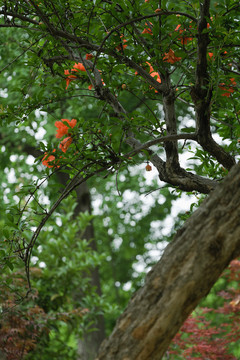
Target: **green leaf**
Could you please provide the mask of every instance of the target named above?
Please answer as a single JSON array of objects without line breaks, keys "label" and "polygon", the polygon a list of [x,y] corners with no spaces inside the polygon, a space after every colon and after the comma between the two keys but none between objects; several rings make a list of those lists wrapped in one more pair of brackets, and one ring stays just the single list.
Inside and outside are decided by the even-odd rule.
[{"label": "green leaf", "polygon": [[9,239],[10,235],[10,233],[9,229],[5,227],[6,228],[3,228],[2,232],[4,237],[7,239]]},{"label": "green leaf", "polygon": [[5,257],[6,254],[5,250],[1,249],[0,250],[0,257]]},{"label": "green leaf", "polygon": [[5,261],[5,262],[9,269],[13,271],[14,267],[13,263],[8,260]]},{"label": "green leaf", "polygon": [[186,133],[195,133],[196,129],[193,127],[184,127],[186,128],[182,128],[181,131],[181,132]]}]

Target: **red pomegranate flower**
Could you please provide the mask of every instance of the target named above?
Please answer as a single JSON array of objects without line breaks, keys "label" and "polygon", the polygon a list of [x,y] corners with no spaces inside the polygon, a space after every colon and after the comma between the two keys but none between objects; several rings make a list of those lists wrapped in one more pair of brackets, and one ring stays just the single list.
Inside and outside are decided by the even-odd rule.
[{"label": "red pomegranate flower", "polygon": [[71,121],[67,119],[61,119],[61,121],[57,121],[56,120],[55,125],[57,128],[56,138],[60,138],[68,134],[69,127],[65,124],[64,123],[64,122],[68,124],[71,128],[75,127],[77,120],[76,119],[72,119]]}]

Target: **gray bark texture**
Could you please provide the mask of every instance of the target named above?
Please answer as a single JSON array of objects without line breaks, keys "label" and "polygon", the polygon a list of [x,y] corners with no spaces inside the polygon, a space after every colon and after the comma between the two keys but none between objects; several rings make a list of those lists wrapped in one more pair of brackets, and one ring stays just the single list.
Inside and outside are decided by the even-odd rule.
[{"label": "gray bark texture", "polygon": [[103,342],[96,360],[158,360],[163,357],[171,341],[186,319],[204,296],[206,296],[223,271],[233,259],[240,255],[240,164],[233,167],[231,171],[221,184],[213,191],[176,234],[173,240],[167,247],[161,259],[148,274],[144,286],[134,295],[126,309],[118,320],[114,330],[108,339]]}]

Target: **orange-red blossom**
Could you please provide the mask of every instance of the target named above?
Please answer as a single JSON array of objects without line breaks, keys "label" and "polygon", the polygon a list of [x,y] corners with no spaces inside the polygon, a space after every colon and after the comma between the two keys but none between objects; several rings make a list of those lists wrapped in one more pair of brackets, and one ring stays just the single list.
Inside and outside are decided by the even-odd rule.
[{"label": "orange-red blossom", "polygon": [[64,70],[64,74],[67,75],[68,75],[66,79],[66,89],[67,89],[71,81],[75,80],[77,77],[69,73],[69,70]]},{"label": "orange-red blossom", "polygon": [[[69,126],[72,128],[76,126],[77,121],[76,119],[72,119],[71,121],[67,119],[61,119],[61,121],[57,121],[56,120],[55,125],[57,128],[56,138],[61,138],[63,136],[68,134]],[[65,121],[65,125],[64,123]]]},{"label": "orange-red blossom", "polygon": [[[126,48],[127,46],[127,44],[120,44],[115,48],[119,51],[121,51],[121,50]],[[124,35],[123,34],[119,37],[121,38],[123,43],[126,43],[127,41],[128,40],[124,39]]]},{"label": "orange-red blossom", "polygon": [[229,87],[225,87],[225,83],[220,83],[219,88],[224,91],[225,91],[221,96],[231,97],[229,96],[235,91],[234,87],[235,87],[237,83],[236,84],[235,78],[230,78],[231,85]]},{"label": "orange-red blossom", "polygon": [[[194,38],[190,37],[182,36],[177,39],[181,40],[181,43],[184,45],[186,45],[188,41],[190,41]],[[185,29],[180,29],[181,25],[182,24],[178,24],[176,28],[175,27],[175,31],[177,31],[181,34],[187,30]],[[191,28],[191,24],[189,27]]]},{"label": "orange-red blossom", "polygon": [[[50,168],[56,167],[55,166],[53,163],[52,165],[48,163],[52,163],[55,159],[55,156],[54,155],[50,155],[46,152],[45,151],[44,156],[42,160],[42,164],[47,167]],[[57,151],[55,150],[57,149],[53,149],[53,152]],[[59,167],[58,165],[57,167]]]},{"label": "orange-red blossom", "polygon": [[[77,79],[77,76],[70,74],[69,70],[64,70],[64,74],[67,75],[68,75],[66,79],[66,89],[67,89],[71,81]],[[75,63],[73,67],[73,69],[71,69],[71,72],[78,72],[79,70],[85,72],[86,70],[83,64],[81,63]],[[91,60],[93,57],[93,55],[91,54],[86,54],[86,58],[87,60]],[[88,87],[88,88],[90,91],[93,87],[91,83]],[[128,45],[123,45],[123,49],[124,48]],[[126,42],[128,40],[123,40],[123,42]]]},{"label": "orange-red blossom", "polygon": [[[67,75],[68,75],[66,79],[66,89],[67,89],[71,81],[75,80],[77,77],[77,76],[70,74],[69,70],[64,70],[64,74]],[[71,72],[78,72],[80,69],[80,71],[84,71],[85,72],[86,70],[83,64],[81,63],[75,63],[73,67],[73,69],[71,69]]]},{"label": "orange-red blossom", "polygon": [[[65,135],[68,135],[69,127],[72,128],[76,126],[77,121],[76,119],[72,119],[71,121],[67,119],[61,119],[61,121],[57,121],[56,120],[55,125],[57,128],[56,138],[60,138]],[[73,141],[71,135],[62,140],[59,146],[61,150],[65,153]],[[64,123],[65,121],[65,125]]]},{"label": "orange-red blossom", "polygon": [[[208,52],[208,55],[211,61],[212,59],[214,61],[215,60],[214,53],[210,52]],[[225,51],[219,55],[224,56],[227,54],[227,51]]]},{"label": "orange-red blossom", "polygon": [[61,141],[60,146],[59,146],[61,150],[62,150],[65,154],[67,150],[71,144],[73,140],[71,136],[70,136],[66,138]]},{"label": "orange-red blossom", "polygon": [[168,53],[165,53],[165,57],[164,55],[163,60],[171,64],[175,64],[174,63],[181,60],[183,58],[179,57],[176,57],[174,52],[171,48]]},{"label": "orange-red blossom", "polygon": [[[69,129],[74,127],[76,125],[77,121],[76,119],[72,119],[71,121],[67,119],[61,119],[61,121],[57,121],[56,120],[55,125],[57,128],[56,138],[60,138],[68,134]],[[55,156],[51,154],[49,155],[46,151],[42,160],[42,164],[50,168],[55,167],[59,167],[59,165],[56,166],[54,163],[53,165],[49,164],[55,160]],[[70,136],[69,136],[62,140],[59,146],[61,150],[65,153],[71,144],[73,140],[71,136],[69,133]],[[52,151],[54,152],[57,150],[55,149]]]},{"label": "orange-red blossom", "polygon": [[214,54],[211,52],[208,53],[210,59],[212,60]]},{"label": "orange-red blossom", "polygon": [[[66,89],[67,89],[71,81],[75,80],[77,78],[76,76],[69,73],[69,70],[64,70],[64,74],[67,75],[68,75],[66,79]],[[73,69],[71,69],[71,72],[78,72],[78,70],[82,71],[86,71],[86,70],[82,63],[75,63],[73,67]]]},{"label": "orange-red blossom", "polygon": [[157,73],[159,72],[155,72],[152,66],[149,62],[145,62],[149,65],[150,69],[149,72],[152,77],[154,77],[157,82],[161,83],[161,79],[159,74]]},{"label": "orange-red blossom", "polygon": [[[146,64],[148,64],[150,68],[149,71],[150,75],[155,78],[156,81],[160,83],[161,83],[161,79],[159,73],[154,71],[153,67],[152,66],[149,62],[146,62]],[[138,75],[138,73],[136,70],[135,75]],[[156,90],[155,92],[157,93],[158,91]],[[152,87],[151,88],[152,90]]]},{"label": "orange-red blossom", "polygon": [[[149,33],[147,34],[153,35],[152,31],[150,27],[146,28],[142,31],[142,34]],[[148,24],[146,21],[145,25],[148,26]],[[150,21],[150,25],[152,26],[153,25]]]},{"label": "orange-red blossom", "polygon": [[94,56],[90,53],[88,54],[86,54],[86,60],[91,60],[93,57]]}]

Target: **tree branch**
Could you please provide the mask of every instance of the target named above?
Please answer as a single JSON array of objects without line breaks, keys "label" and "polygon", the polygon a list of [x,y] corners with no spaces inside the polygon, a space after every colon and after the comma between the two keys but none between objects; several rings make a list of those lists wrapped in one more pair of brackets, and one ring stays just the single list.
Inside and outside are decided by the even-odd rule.
[{"label": "tree branch", "polygon": [[224,149],[216,143],[212,137],[210,127],[210,111],[212,94],[212,90],[209,85],[209,79],[207,57],[207,48],[210,41],[208,32],[207,31],[207,19],[211,15],[209,14],[210,0],[205,0],[200,7],[200,19],[198,25],[198,38],[197,53],[196,76],[196,82],[191,91],[191,95],[195,106],[196,116],[197,138],[199,143],[205,151],[209,152],[213,156],[228,170],[235,164],[235,160],[231,155],[224,151]]},{"label": "tree branch", "polygon": [[[152,163],[157,169],[159,173],[159,179],[168,183],[173,186],[185,191],[191,191],[195,190],[204,193],[208,193],[212,190],[217,186],[217,181],[211,180],[191,173],[186,171],[179,166],[175,168],[174,166],[170,166],[168,162],[164,162],[160,157],[151,150],[148,150],[149,156]],[[98,86],[95,88],[97,95],[100,99],[105,100],[114,110],[121,121],[124,121],[124,115],[126,115],[126,111],[118,100],[110,91],[106,86],[103,86],[102,82],[98,82]],[[134,150],[140,148],[142,145],[140,141],[136,139],[132,131],[128,130],[125,136],[125,143],[132,147]],[[84,60],[84,64],[90,68],[93,66],[92,62],[88,60]],[[95,71],[99,75],[98,69],[94,69],[94,73]]]},{"label": "tree branch", "polygon": [[[163,108],[165,116],[165,121],[166,125],[167,135],[177,135],[177,124],[175,110],[175,95],[170,87],[170,79],[168,73],[163,80],[163,82],[166,82],[166,85],[169,89],[168,93],[163,95]],[[169,172],[169,176],[173,172],[174,172],[180,167],[178,153],[178,145],[177,141],[171,141],[164,144],[165,145],[167,170]]]},{"label": "tree branch", "polygon": [[126,309],[119,319],[110,337],[102,343],[97,360],[150,360],[158,360],[162,358],[175,334],[203,297],[207,295],[213,285],[231,260],[240,255],[240,225],[239,221],[240,207],[240,164],[237,164],[222,183],[202,204],[198,210],[187,220],[183,228],[178,231],[174,239],[167,247],[161,259],[148,274],[144,286],[134,295]]},{"label": "tree branch", "polygon": [[183,133],[181,134],[176,134],[163,136],[147,142],[143,144],[138,148],[134,149],[134,150],[129,152],[126,156],[132,156],[140,152],[141,150],[146,149],[154,145],[156,145],[162,142],[181,140],[191,140],[196,141],[197,139],[197,135],[194,133]]},{"label": "tree branch", "polygon": [[[167,155],[167,159],[166,163],[150,150],[148,150],[151,162],[155,165],[159,172],[159,176],[161,180],[169,183],[170,185],[178,187],[183,190],[188,191],[196,190],[205,193],[207,193],[215,187],[217,182],[189,173],[180,167],[178,160],[177,140],[172,140],[166,143]],[[98,98],[106,101],[110,104],[120,119],[124,121],[124,115],[126,112],[115,96],[111,93],[107,87],[103,86],[100,74],[91,61],[83,59],[81,54],[77,57],[73,52],[69,50],[69,46],[73,43],[77,44],[85,48],[97,51],[100,47],[78,37],[65,31],[55,28],[32,0],[29,0],[34,7],[38,15],[45,24],[50,35],[59,38],[64,46],[63,40],[67,38],[71,43],[66,45],[69,53],[69,59],[82,62],[87,70],[92,68],[95,79],[94,87]],[[125,56],[110,49],[102,49],[102,51],[114,57],[131,68],[137,70],[140,75],[147,81],[149,85],[154,87],[157,91],[164,94],[165,98],[165,110],[168,135],[176,135],[176,122],[174,110],[174,100],[171,101],[171,107],[169,104],[171,92],[171,86],[166,80],[160,84],[147,72],[140,66]],[[209,109],[209,100],[209,95],[206,101],[204,97],[200,104],[200,111],[199,104],[196,105],[197,113],[197,120],[199,124],[197,135],[198,142],[203,146],[202,133],[200,129],[209,119],[198,119],[202,114],[203,110]],[[205,84],[207,77],[206,63],[202,60],[196,74],[196,91],[202,91],[202,85],[201,80]],[[137,140],[132,132],[128,131],[125,138],[125,142],[135,150],[143,145]],[[199,29],[199,48],[198,52],[204,59],[203,53],[206,55],[207,38],[205,32],[203,35]],[[206,5],[203,9],[200,21],[200,29],[204,28],[206,22],[206,18],[208,1],[206,1]],[[204,48],[204,52],[200,52],[200,47]],[[224,155],[226,153],[217,145]],[[203,70],[204,76],[202,75],[200,70]],[[167,12],[172,15],[175,12]],[[208,116],[205,111],[204,116]],[[152,17],[159,14],[153,14]],[[211,137],[210,131],[208,136]],[[226,155],[232,159],[230,155]],[[92,78],[88,72],[89,77]]]},{"label": "tree branch", "polygon": [[48,213],[44,216],[39,225],[35,231],[28,245],[25,256],[25,266],[29,289],[31,289],[31,285],[29,273],[31,256],[34,246],[41,231],[44,226],[48,220],[58,207],[64,199],[68,197],[70,193],[71,193],[80,185],[85,182],[90,178],[106,170],[116,163],[116,161],[112,161],[96,170],[89,173],[84,176],[79,175],[86,171],[89,166],[89,164],[82,167],[66,186],[61,194],[57,200],[52,206]]},{"label": "tree branch", "polygon": [[[39,25],[39,22],[28,17],[24,15],[17,13],[13,11],[10,11],[0,10],[0,15],[11,16],[11,17],[19,19],[25,22],[27,22],[31,24],[38,25]],[[11,24],[14,26],[18,27],[18,24]]]}]

